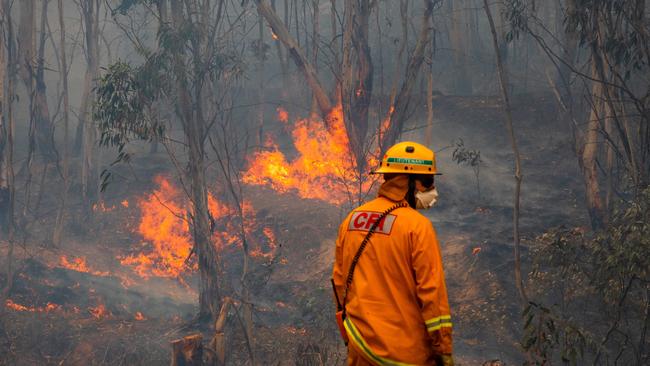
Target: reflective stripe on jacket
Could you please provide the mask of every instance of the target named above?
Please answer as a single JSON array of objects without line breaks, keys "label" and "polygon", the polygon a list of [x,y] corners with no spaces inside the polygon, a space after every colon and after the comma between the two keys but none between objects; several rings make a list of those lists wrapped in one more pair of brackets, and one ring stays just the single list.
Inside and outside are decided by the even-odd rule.
[{"label": "reflective stripe on jacket", "polygon": [[[352,346],[370,362],[379,365],[432,365],[434,354],[452,354],[451,329],[452,325],[438,241],[430,220],[411,208],[398,208],[390,213],[378,227],[359,260],[347,298],[345,327]],[[340,227],[336,247],[336,258],[333,271],[333,278],[339,298],[343,299],[346,279],[351,262],[368,230],[381,213],[395,204],[395,195],[385,194],[379,197],[361,206],[349,214]]]}]

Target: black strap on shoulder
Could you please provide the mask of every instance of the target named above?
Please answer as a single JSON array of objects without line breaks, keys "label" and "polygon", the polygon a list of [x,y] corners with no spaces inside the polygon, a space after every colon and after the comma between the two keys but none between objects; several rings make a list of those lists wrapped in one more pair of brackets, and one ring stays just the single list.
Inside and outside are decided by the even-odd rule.
[{"label": "black strap on shoulder", "polygon": [[[408,204],[405,202],[400,202],[391,207],[383,212],[377,220],[373,223],[352,260],[348,273],[346,280],[345,288],[342,305],[340,310],[342,310],[345,316],[345,308],[348,292],[349,289],[352,283],[354,271],[362,254],[366,247],[372,235],[375,231],[378,226],[381,222],[389,213],[398,208],[403,207],[408,207]],[[337,300],[338,303],[338,297]]]}]

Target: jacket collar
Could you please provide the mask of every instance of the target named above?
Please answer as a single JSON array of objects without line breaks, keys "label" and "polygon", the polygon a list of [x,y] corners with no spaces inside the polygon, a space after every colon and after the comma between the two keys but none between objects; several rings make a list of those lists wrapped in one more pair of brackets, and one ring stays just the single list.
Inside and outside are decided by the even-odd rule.
[{"label": "jacket collar", "polygon": [[383,182],[379,189],[378,194],[380,196],[382,196],[391,200],[397,202],[404,200],[408,191],[408,184],[409,180],[407,175],[403,174],[400,174],[387,181]]}]

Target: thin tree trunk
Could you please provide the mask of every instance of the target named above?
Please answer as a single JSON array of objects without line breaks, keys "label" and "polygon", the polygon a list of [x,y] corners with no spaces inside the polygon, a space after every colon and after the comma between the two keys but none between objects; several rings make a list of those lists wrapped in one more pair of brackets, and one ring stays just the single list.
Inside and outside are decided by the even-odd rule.
[{"label": "thin tree trunk", "polygon": [[397,140],[403,128],[411,102],[411,92],[415,83],[425,57],[425,52],[428,46],[431,33],[431,20],[433,9],[433,1],[429,0],[425,0],[425,10],[422,19],[421,27],[416,45],[408,64],[406,68],[404,80],[401,88],[395,100],[393,111],[389,113],[390,117],[390,121],[388,129],[381,142],[381,150],[383,151]]},{"label": "thin tree trunk", "polygon": [[[499,50],[501,58],[503,64],[507,67],[509,58],[508,51],[509,46],[506,39],[506,35],[508,30],[508,20],[506,14],[506,6],[505,2],[500,1],[496,3],[498,12],[499,26],[498,24],[499,46]],[[576,1],[574,0],[567,0],[570,1]]]},{"label": "thin tree trunk", "polygon": [[403,62],[403,55],[408,43],[408,14],[409,0],[400,0],[400,6],[401,34],[400,47],[396,58],[395,67],[393,73],[393,78],[389,100],[389,107],[393,107],[394,105],[397,94],[398,88]]},{"label": "thin tree trunk", "polygon": [[257,145],[258,149],[261,149],[264,143],[264,98],[265,90],[264,92],[265,80],[265,60],[264,27],[264,18],[258,9],[258,32],[259,40],[258,38],[259,46],[258,55],[259,59],[258,66],[258,79],[259,84],[258,89],[258,115],[257,138]]},{"label": "thin tree trunk", "polygon": [[[14,275],[13,266],[13,255],[15,246],[14,237],[14,200],[15,192],[13,162],[14,130],[13,103],[15,92],[17,65],[11,9],[11,0],[3,0],[0,6],[0,19],[3,27],[2,31],[5,37],[6,45],[2,45],[0,65],[2,69],[0,77],[1,88],[0,109],[0,219],[1,229],[7,234],[8,248],[5,269],[5,281],[0,298],[0,304],[4,304],[12,288]],[[5,309],[1,308],[0,313]],[[5,89],[5,79],[7,84]]]},{"label": "thin tree trunk", "polygon": [[455,76],[454,81],[454,88],[455,92],[461,95],[466,95],[471,94],[472,90],[471,80],[467,68],[467,35],[464,35],[463,24],[465,24],[463,2],[459,0],[450,0],[449,10],[451,14],[450,19],[451,23],[450,36],[453,51]]},{"label": "thin tree trunk", "polygon": [[497,69],[503,102],[503,106],[506,117],[506,124],[515,160],[514,172],[515,186],[513,220],[513,231],[515,266],[514,270],[515,284],[517,288],[521,302],[524,306],[528,303],[528,299],[522,277],[521,270],[520,238],[519,227],[520,195],[523,177],[521,171],[521,164],[518,146],[514,131],[512,114],[505,76],[504,66],[501,57],[497,34],[488,2],[488,0],[483,0],[484,7],[490,27],[496,59]]},{"label": "thin tree trunk", "polygon": [[592,78],[599,81],[593,81],[591,89],[592,101],[592,105],[584,137],[581,158],[581,164],[585,186],[585,190],[587,205],[591,221],[592,228],[596,229],[602,227],[605,221],[605,210],[598,178],[598,167],[597,160],[599,143],[600,120],[604,117],[606,98],[606,93],[604,83],[606,82],[604,73],[600,72],[603,66],[600,51],[603,45],[602,35],[599,30],[601,21],[600,19],[600,10],[597,6],[592,15],[593,19],[593,23],[596,28],[594,34],[594,38],[591,43],[591,68]]},{"label": "thin tree trunk", "polygon": [[294,11],[295,31],[295,39],[296,37],[298,47],[300,48],[302,47],[301,43],[299,27],[299,22],[300,24],[298,13],[298,2],[300,1],[295,0],[292,4],[293,9]]},{"label": "thin tree trunk", "polygon": [[433,60],[435,53],[435,34],[435,30],[431,30],[434,34],[432,34],[431,41],[429,45],[429,55],[427,75],[427,125],[425,138],[425,142],[426,146],[431,146],[432,142],[433,132],[433,122],[434,118],[433,99],[433,91],[434,75]]},{"label": "thin tree trunk", "polygon": [[[606,144],[606,184],[605,207],[606,221],[609,222],[609,216],[612,210],[613,187],[614,179],[613,181],[614,167],[614,149],[612,145],[613,141],[608,141]],[[614,138],[612,124],[612,115],[610,112],[607,103],[604,107],[604,115],[603,115],[605,127],[605,132],[607,135],[609,140]]]},{"label": "thin tree trunk", "polygon": [[90,216],[92,212],[92,203],[96,198],[96,181],[94,165],[95,163],[94,150],[96,135],[96,129],[92,123],[90,109],[93,86],[98,76],[99,52],[98,48],[99,30],[98,24],[99,20],[99,11],[100,1],[96,0],[84,0],[81,4],[82,8],[83,19],[85,27],[85,36],[86,56],[87,66],[84,81],[84,85],[79,115],[79,124],[83,126],[82,145],[82,160],[81,179],[83,208],[86,216]]},{"label": "thin tree trunk", "polygon": [[302,71],[317,100],[321,115],[326,116],[332,111],[332,104],[327,93],[318,77],[315,69],[306,57],[299,45],[290,34],[287,28],[271,8],[266,0],[255,0],[258,9],[270,25],[274,33],[285,46],[288,50],[297,67]]},{"label": "thin tree trunk", "polygon": [[[318,65],[319,37],[319,0],[312,0],[313,8],[313,19],[312,23],[313,27],[312,32],[312,64],[317,71]],[[312,94],[312,102],[311,111],[312,115],[318,114],[318,103],[316,97]]]},{"label": "thin tree trunk", "polygon": [[21,2],[20,13],[20,17],[19,34],[17,35],[19,48],[20,75],[26,88],[27,96],[29,103],[29,107],[28,114],[29,118],[28,133],[28,147],[27,156],[25,164],[25,174],[24,203],[22,216],[26,217],[30,206],[32,177],[33,174],[32,169],[36,146],[36,135],[35,87],[34,61],[35,37],[35,17],[34,0],[26,0]]},{"label": "thin tree trunk", "polygon": [[[381,23],[380,19],[381,13],[380,15],[381,6],[377,6],[376,17],[377,37],[377,41],[379,62],[379,94],[382,99],[384,98],[385,90],[384,66],[383,45],[383,41]],[[382,114],[382,109],[380,106],[379,113]]]},{"label": "thin tree trunk", "polygon": [[[288,81],[288,68],[286,56],[283,48],[281,42],[276,38],[278,37],[273,33],[274,43],[276,47],[276,50],[280,64],[282,76],[283,83],[282,92],[283,97],[286,98],[287,94],[286,94],[289,88]],[[276,0],[271,0],[271,6],[274,12],[276,12]],[[284,0],[285,7],[287,6],[287,0]],[[285,12],[287,11],[285,8]]]},{"label": "thin tree trunk", "polygon": [[[179,117],[182,122],[188,151],[188,175],[190,183],[190,198],[192,206],[192,230],[195,250],[199,263],[199,318],[205,320],[214,320],[219,312],[221,300],[221,294],[219,282],[220,276],[218,269],[218,254],[211,240],[210,218],[207,201],[207,184],[205,174],[206,168],[204,143],[205,127],[201,112],[201,91],[198,85],[194,96],[196,103],[192,103],[192,95],[189,90],[183,55],[176,51],[173,56],[174,77],[176,78],[176,88]],[[178,32],[185,21],[182,3],[178,0],[171,0],[171,13],[174,29]],[[200,64],[196,48],[194,55],[194,65]]]},{"label": "thin tree trunk", "polygon": [[35,13],[35,0],[23,0],[19,2],[20,4],[20,14],[19,31],[17,35],[18,54],[20,66],[19,69],[20,76],[27,88],[31,87],[33,75],[32,71],[35,55],[34,31]]},{"label": "thin tree trunk", "polygon": [[39,150],[42,155],[45,162],[52,162],[55,156],[53,142],[53,129],[47,101],[47,91],[44,77],[45,59],[45,44],[47,39],[46,28],[49,0],[43,0],[42,3],[38,55],[36,61],[36,69],[34,77],[35,81],[35,88],[34,103],[36,136]]},{"label": "thin tree trunk", "polygon": [[338,37],[337,24],[338,22],[337,17],[336,0],[330,0],[330,7],[331,15],[330,19],[331,23],[332,39],[332,50],[334,58],[334,73],[338,76],[340,73],[340,68],[339,49],[336,45],[336,41]]},{"label": "thin tree trunk", "polygon": [[[49,0],[43,0],[42,4],[40,38],[38,54],[36,48],[35,0],[22,0],[20,4],[20,21],[18,38],[20,65],[20,75],[26,87],[28,97],[30,101],[30,151],[37,148],[45,160],[49,161],[53,155],[52,136],[52,126],[49,116],[44,79],[44,64],[45,24]],[[31,172],[27,171],[28,177],[25,191],[30,191],[31,185]],[[31,167],[31,159],[28,159],[28,167]],[[33,160],[33,152],[31,156]]]},{"label": "thin tree trunk", "polygon": [[[571,75],[571,69],[575,61],[576,55],[576,51],[578,48],[578,36],[576,31],[572,25],[568,25],[563,33],[564,40],[563,49],[563,60],[566,62],[560,63],[558,71],[558,80],[557,84],[562,86],[563,96],[567,101],[567,105],[573,105],[570,81]],[[575,17],[576,9],[576,0],[566,0],[566,16],[571,18]]]},{"label": "thin tree trunk", "polygon": [[62,162],[63,190],[60,205],[57,212],[56,220],[52,238],[52,243],[56,246],[60,245],[63,233],[64,221],[67,199],[67,195],[69,188],[69,105],[68,82],[68,72],[66,54],[65,29],[63,0],[58,0],[58,8],[60,35],[60,67],[59,74],[62,80],[63,104],[63,127],[64,131],[62,155],[61,164]]},{"label": "thin tree trunk", "polygon": [[[7,122],[5,116],[5,110],[7,103],[8,105],[5,90],[5,81],[7,73],[7,60],[6,49],[3,43],[0,47],[0,230],[5,234],[8,230],[8,218],[10,203],[9,199],[10,187],[8,173],[8,166],[10,162],[8,160],[9,141]],[[6,36],[5,23],[5,5],[3,2],[0,6],[0,23],[3,27],[0,30],[0,34]]]},{"label": "thin tree trunk", "polygon": [[[368,128],[368,116],[373,87],[373,78],[374,70],[368,41],[370,5],[368,0],[356,0],[346,2],[345,15],[346,22],[345,26],[342,70],[343,74],[341,92],[344,122],[350,142],[350,146],[355,156],[357,169],[360,174],[365,170],[366,161],[365,150],[365,140]],[[354,55],[357,62],[352,62]]]},{"label": "thin tree trunk", "polygon": [[[588,120],[581,153],[581,164],[585,186],[585,190],[587,205],[591,220],[592,228],[601,228],[604,221],[604,210],[598,178],[597,156],[599,143],[598,139],[600,126],[600,119],[603,114],[603,84],[595,80],[592,84],[591,92],[593,100],[593,104]],[[592,59],[592,77],[597,79],[596,61]]]}]

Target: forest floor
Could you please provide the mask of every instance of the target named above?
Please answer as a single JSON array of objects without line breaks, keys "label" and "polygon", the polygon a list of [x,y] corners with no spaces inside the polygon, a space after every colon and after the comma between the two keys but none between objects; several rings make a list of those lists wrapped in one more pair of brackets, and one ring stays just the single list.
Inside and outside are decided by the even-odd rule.
[{"label": "forest floor", "polygon": [[[139,180],[111,187],[104,198],[104,207],[96,212],[92,221],[72,219],[63,243],[56,248],[47,245],[46,238],[52,230],[56,208],[57,186],[45,192],[36,222],[22,229],[30,236],[15,249],[18,260],[11,300],[15,308],[6,307],[0,323],[0,365],[159,365],[169,363],[170,341],[199,330],[209,339],[209,329],[195,327],[191,321],[197,310],[194,274],[179,278],[141,277],[118,261],[144,241],[138,234],[138,200],[155,187],[151,178],[171,170],[162,154],[155,158],[134,159]],[[520,364],[521,308],[517,300],[513,277],[512,218],[513,180],[511,151],[498,99],[484,97],[440,97],[436,100],[433,145],[438,148],[438,168],[445,174],[436,181],[440,195],[439,205],[427,212],[440,238],[454,322],[456,360],[458,365],[480,365],[487,360],[500,359],[511,365]],[[326,366],[344,363],[345,349],[337,338],[329,280],[338,225],[347,212],[342,208],[316,200],[300,199],[292,193],[278,193],[267,188],[245,187],[245,196],[254,198],[255,220],[273,228],[279,248],[276,255],[282,259],[266,271],[254,292],[256,353],[262,364],[308,365],[307,359],[320,358]],[[524,244],[523,259],[527,259],[526,245],[547,229],[558,225],[585,226],[587,221],[583,206],[583,189],[572,147],[570,128],[559,121],[553,100],[547,95],[528,95],[514,98],[515,127],[522,154],[524,180],[522,195],[521,230]],[[228,319],[229,364],[244,364],[248,355],[236,312]],[[473,169],[459,166],[452,160],[453,145],[460,137],[467,148],[480,150],[482,161],[479,174],[480,199]],[[89,271],[73,270],[61,265],[62,258],[84,258]],[[224,254],[225,265],[238,266],[240,258],[235,250]],[[414,129],[404,134],[403,138],[421,141],[425,129]],[[7,245],[2,242],[2,254],[6,256]],[[410,126],[423,124],[415,121]]]}]

